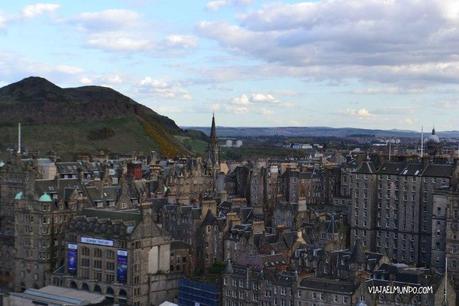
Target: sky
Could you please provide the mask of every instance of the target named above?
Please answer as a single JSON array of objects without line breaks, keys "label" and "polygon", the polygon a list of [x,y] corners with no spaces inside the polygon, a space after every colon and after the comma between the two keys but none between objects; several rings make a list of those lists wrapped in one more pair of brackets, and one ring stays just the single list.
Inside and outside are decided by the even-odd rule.
[{"label": "sky", "polygon": [[364,0],[278,1],[236,0],[191,1],[185,0],[95,0],[41,2],[16,0],[2,2],[0,6],[0,86],[5,85],[29,76],[42,76],[62,87],[93,85],[109,86],[162,114],[172,118],[179,126],[208,126],[214,111],[219,126],[321,126],[419,130],[434,127],[438,130],[459,130],[459,2],[450,0]]}]

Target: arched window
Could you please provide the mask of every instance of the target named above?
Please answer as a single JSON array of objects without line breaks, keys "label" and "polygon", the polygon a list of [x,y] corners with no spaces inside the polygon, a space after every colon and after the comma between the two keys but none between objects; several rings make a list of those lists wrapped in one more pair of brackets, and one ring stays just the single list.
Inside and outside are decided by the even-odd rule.
[{"label": "arched window", "polygon": [[126,297],[127,295],[126,291],[123,289],[122,288],[119,292],[119,296],[122,297]]},{"label": "arched window", "polygon": [[89,287],[87,283],[83,283],[82,286],[82,288],[80,289],[87,291],[89,291]]},{"label": "arched window", "polygon": [[109,295],[114,295],[114,290],[110,287],[108,287],[106,291],[106,294]]},{"label": "arched window", "polygon": [[94,292],[102,293],[100,292],[102,291],[100,286],[99,285],[95,285],[94,290]]},{"label": "arched window", "polygon": [[82,250],[82,255],[87,256],[91,255],[90,254],[90,249],[87,247],[83,247]]},{"label": "arched window", "polygon": [[74,289],[78,289],[78,287],[75,281],[71,281],[70,284],[70,288]]}]

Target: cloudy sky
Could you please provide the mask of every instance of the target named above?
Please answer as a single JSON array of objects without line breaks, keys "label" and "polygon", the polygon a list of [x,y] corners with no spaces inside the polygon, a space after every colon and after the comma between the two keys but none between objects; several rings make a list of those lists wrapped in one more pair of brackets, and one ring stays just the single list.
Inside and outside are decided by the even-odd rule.
[{"label": "cloudy sky", "polygon": [[43,76],[62,87],[72,87],[92,84],[110,86],[176,121],[180,125],[208,125],[212,111],[216,113],[218,126],[317,126],[415,129],[435,127],[440,130],[459,130],[459,2],[449,0],[364,0],[282,1],[233,0],[196,1],[180,0],[117,0],[37,2],[16,0],[2,2],[0,9],[0,85],[5,85],[31,75]]}]

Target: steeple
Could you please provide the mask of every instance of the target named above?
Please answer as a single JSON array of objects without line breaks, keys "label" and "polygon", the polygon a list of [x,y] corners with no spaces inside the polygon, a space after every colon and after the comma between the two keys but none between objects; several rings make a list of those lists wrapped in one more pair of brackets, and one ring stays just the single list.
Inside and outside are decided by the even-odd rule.
[{"label": "steeple", "polygon": [[210,139],[211,145],[216,144],[217,142],[216,130],[215,119],[214,113],[213,112],[212,118],[212,122],[210,134]]},{"label": "steeple", "polygon": [[215,117],[213,113],[212,120],[212,122],[210,134],[210,140],[208,150],[208,162],[214,171],[219,167],[219,151],[217,138],[216,131]]}]

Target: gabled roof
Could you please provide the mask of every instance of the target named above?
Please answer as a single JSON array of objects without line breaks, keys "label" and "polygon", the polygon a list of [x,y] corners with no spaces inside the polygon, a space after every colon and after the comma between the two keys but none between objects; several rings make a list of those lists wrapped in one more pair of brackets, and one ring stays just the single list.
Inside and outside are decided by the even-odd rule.
[{"label": "gabled roof", "polygon": [[422,175],[426,177],[436,177],[451,178],[454,170],[452,165],[444,164],[429,164],[425,169]]},{"label": "gabled roof", "polygon": [[381,174],[386,175],[396,175],[400,174],[403,169],[405,168],[405,164],[401,162],[391,162],[385,161],[378,170],[377,173],[381,175]]},{"label": "gabled roof", "polygon": [[358,238],[355,243],[352,250],[351,257],[351,261],[355,263],[362,264],[366,263],[367,259],[365,252],[362,245],[361,241]]},{"label": "gabled roof", "polygon": [[375,167],[373,163],[374,162],[368,161],[364,161],[366,162],[362,162],[355,172],[355,173],[362,174],[374,174],[375,172]]},{"label": "gabled roof", "polygon": [[201,225],[204,226],[211,225],[215,225],[217,223],[217,219],[210,210],[208,210],[206,215]]},{"label": "gabled roof", "polygon": [[421,175],[423,171],[423,165],[420,163],[407,163],[404,168],[400,171],[400,175],[407,176],[421,176]]}]

